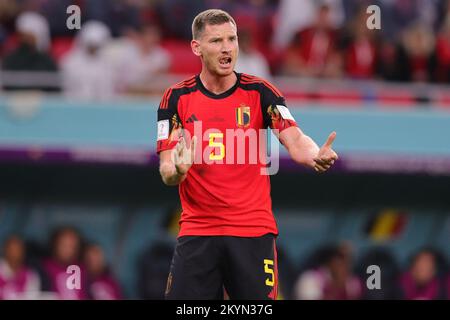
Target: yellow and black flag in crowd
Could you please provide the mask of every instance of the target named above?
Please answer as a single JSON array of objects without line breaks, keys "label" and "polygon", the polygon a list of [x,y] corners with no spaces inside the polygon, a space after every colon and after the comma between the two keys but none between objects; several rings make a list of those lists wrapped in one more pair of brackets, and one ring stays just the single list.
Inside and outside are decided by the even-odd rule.
[{"label": "yellow and black flag in crowd", "polygon": [[377,241],[393,240],[399,237],[404,230],[408,221],[406,212],[396,209],[388,208],[390,209],[384,209],[380,211],[375,214],[370,218],[366,227],[366,233],[372,240]]}]

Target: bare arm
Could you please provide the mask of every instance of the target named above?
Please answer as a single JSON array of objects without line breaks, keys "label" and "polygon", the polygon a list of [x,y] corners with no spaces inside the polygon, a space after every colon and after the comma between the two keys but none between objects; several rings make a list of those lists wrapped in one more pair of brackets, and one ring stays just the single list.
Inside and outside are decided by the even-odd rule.
[{"label": "bare arm", "polygon": [[180,184],[186,177],[188,171],[192,165],[193,161],[194,153],[196,146],[196,137],[193,137],[191,143],[190,148],[187,148],[185,142],[184,138],[182,137],[176,146],[173,150],[165,150],[160,153],[160,173],[163,181],[166,185],[173,186]]},{"label": "bare arm", "polygon": [[332,148],[332,144],[336,136],[335,132],[331,133],[326,142],[321,148],[308,136],[302,132],[301,128],[295,127],[291,127],[284,130],[280,133],[278,138],[287,150],[291,158],[297,163],[315,170],[318,172],[324,172],[330,168],[338,158],[337,154]]},{"label": "bare arm", "polygon": [[176,167],[172,160],[172,150],[165,150],[160,153],[160,166],[159,170],[161,175],[161,177],[164,183],[169,186],[173,186],[177,185],[182,182],[185,178],[187,174],[182,174],[176,171]]}]

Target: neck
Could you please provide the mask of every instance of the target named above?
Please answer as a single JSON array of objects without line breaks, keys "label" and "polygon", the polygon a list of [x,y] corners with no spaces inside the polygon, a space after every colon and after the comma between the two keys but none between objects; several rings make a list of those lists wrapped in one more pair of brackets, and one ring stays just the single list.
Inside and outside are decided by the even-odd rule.
[{"label": "neck", "polygon": [[204,87],[209,91],[215,94],[220,94],[227,91],[234,86],[237,80],[236,74],[234,72],[229,75],[225,76],[220,76],[214,75],[203,69],[200,75],[200,79]]}]

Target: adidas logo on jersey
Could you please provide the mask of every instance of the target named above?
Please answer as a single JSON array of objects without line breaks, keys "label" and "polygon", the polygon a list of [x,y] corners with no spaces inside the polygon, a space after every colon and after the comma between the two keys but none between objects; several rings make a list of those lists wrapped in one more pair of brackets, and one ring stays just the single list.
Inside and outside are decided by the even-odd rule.
[{"label": "adidas logo on jersey", "polygon": [[193,114],[186,120],[186,123],[192,123],[196,121],[198,121],[197,117]]}]

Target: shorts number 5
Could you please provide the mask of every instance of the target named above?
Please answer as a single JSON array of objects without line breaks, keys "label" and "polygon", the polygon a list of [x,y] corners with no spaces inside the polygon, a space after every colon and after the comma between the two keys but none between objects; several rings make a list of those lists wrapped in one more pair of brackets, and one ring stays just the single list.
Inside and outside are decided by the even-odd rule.
[{"label": "shorts number 5", "polygon": [[267,278],[265,282],[266,285],[269,286],[273,287],[274,285],[274,281],[275,277],[273,267],[274,263],[273,260],[268,259],[264,259],[264,272],[270,275],[270,278]]}]

